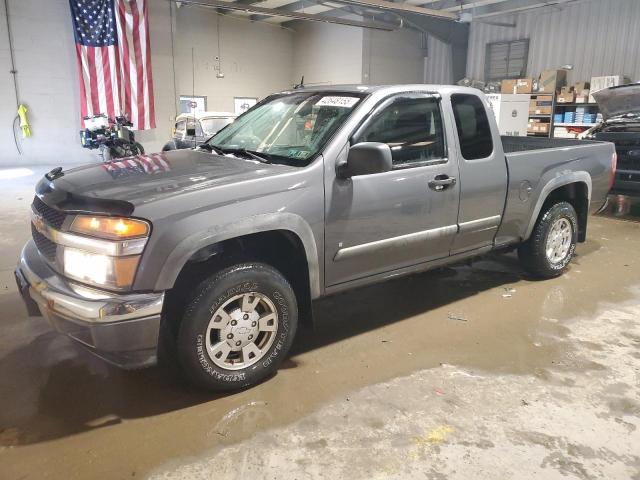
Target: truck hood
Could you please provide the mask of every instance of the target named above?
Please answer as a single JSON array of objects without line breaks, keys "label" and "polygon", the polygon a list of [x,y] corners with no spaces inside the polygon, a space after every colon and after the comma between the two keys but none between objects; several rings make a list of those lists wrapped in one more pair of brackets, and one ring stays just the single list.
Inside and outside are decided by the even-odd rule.
[{"label": "truck hood", "polygon": [[640,84],[632,84],[608,88],[592,93],[595,99],[605,120],[628,113],[640,113]]},{"label": "truck hood", "polygon": [[205,151],[191,150],[177,150],[168,152],[135,156],[104,163],[87,165],[60,172],[55,169],[44,177],[37,186],[37,194],[49,204],[65,210],[86,211],[115,214],[129,215],[137,205],[196,190],[204,189],[282,174],[297,169],[296,167],[261,163],[257,161],[229,156],[216,155]]}]

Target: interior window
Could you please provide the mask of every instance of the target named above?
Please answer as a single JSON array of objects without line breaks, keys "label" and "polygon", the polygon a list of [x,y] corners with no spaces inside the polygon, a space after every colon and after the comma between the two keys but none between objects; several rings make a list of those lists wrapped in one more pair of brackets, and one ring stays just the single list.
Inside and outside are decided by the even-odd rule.
[{"label": "interior window", "polygon": [[438,99],[422,96],[414,97],[398,97],[376,114],[373,118],[361,131],[356,134],[356,143],[363,142],[377,142],[386,143],[391,148],[393,165],[400,165],[444,158],[444,137]]},{"label": "interior window", "polygon": [[492,135],[485,107],[479,98],[475,95],[461,94],[453,94],[451,99],[462,155],[464,159],[469,160],[482,159],[490,156],[493,151]]}]

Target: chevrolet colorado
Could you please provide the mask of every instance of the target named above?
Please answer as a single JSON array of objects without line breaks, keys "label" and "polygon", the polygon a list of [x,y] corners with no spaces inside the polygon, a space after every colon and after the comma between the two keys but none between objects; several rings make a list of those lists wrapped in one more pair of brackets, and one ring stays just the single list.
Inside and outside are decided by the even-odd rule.
[{"label": "chevrolet colorado", "polygon": [[23,249],[15,276],[30,313],[43,315],[55,327],[110,362],[129,369],[155,364],[159,357],[174,362],[195,385],[220,392],[256,384],[275,372],[292,344],[299,319],[310,315],[312,300],[347,289],[456,262],[492,251],[517,248],[523,265],[541,279],[557,276],[567,269],[577,242],[585,241],[588,216],[604,205],[615,171],[615,146],[607,142],[501,137],[484,95],[477,90],[456,86],[406,85],[377,87],[345,86],[294,89],[269,96],[197,149],[136,156],[103,164],[52,170],[38,183],[32,207],[32,238]]}]

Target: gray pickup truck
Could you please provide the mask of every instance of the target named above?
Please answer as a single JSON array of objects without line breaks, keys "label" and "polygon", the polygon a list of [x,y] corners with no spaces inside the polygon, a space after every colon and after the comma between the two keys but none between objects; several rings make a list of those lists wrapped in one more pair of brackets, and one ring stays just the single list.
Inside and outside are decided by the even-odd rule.
[{"label": "gray pickup truck", "polygon": [[615,169],[615,146],[607,142],[501,137],[484,96],[477,90],[452,86],[408,85],[379,87],[351,86],[294,89],[266,98],[196,150],[183,150],[135,157],[68,170],[54,169],[38,183],[32,207],[32,238],[23,249],[15,276],[30,313],[43,315],[55,327],[110,362],[126,368],[148,366],[160,360],[175,363],[194,384],[214,391],[232,390],[256,384],[275,372],[292,344],[299,318],[311,318],[311,300],[355,287],[456,262],[492,251],[517,248],[524,267],[539,278],[555,277],[565,271],[578,242],[585,241],[588,215],[604,206]]}]

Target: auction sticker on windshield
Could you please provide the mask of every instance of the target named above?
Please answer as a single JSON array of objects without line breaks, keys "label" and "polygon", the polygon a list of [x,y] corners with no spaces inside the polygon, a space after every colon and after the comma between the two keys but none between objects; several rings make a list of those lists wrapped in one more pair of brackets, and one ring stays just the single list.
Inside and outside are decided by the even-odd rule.
[{"label": "auction sticker on windshield", "polygon": [[339,107],[350,108],[354,106],[360,99],[358,97],[344,96],[326,96],[319,100],[316,104],[316,106],[324,106]]}]

